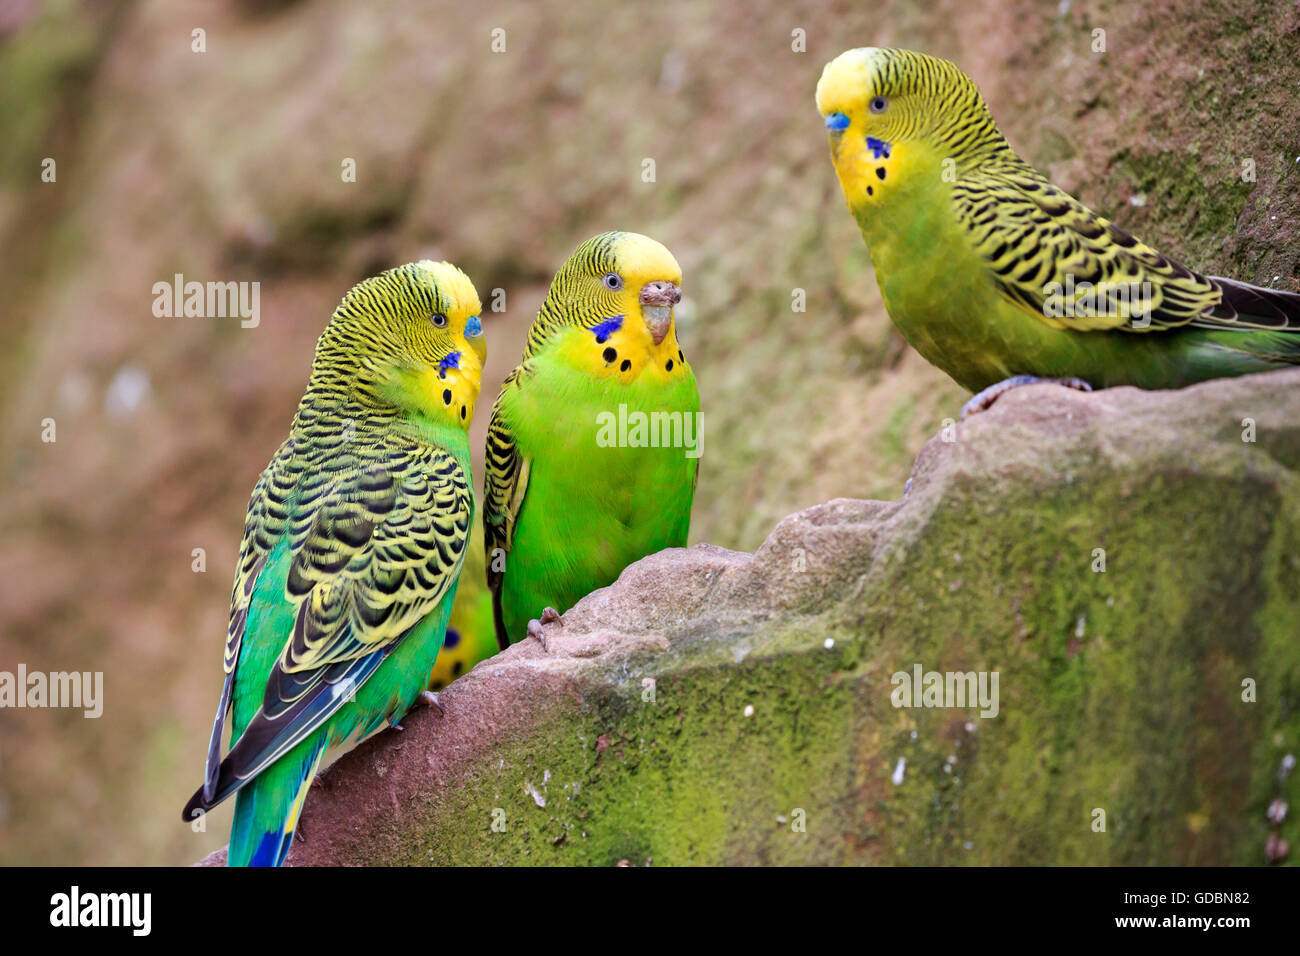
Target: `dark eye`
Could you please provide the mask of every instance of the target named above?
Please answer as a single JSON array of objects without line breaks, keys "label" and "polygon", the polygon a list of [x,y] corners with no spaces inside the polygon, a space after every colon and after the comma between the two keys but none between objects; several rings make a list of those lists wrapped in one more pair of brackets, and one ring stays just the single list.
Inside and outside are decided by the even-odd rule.
[{"label": "dark eye", "polygon": [[888,104],[886,98],[878,96],[870,100],[869,107],[870,112],[878,114],[884,112]]},{"label": "dark eye", "polygon": [[446,327],[448,322],[447,318],[444,314],[436,313],[431,316],[431,321],[434,326],[440,328]]},{"label": "dark eye", "polygon": [[623,286],[623,281],[621,277],[614,273],[608,273],[603,277],[602,282],[605,287],[613,291],[619,291]]}]

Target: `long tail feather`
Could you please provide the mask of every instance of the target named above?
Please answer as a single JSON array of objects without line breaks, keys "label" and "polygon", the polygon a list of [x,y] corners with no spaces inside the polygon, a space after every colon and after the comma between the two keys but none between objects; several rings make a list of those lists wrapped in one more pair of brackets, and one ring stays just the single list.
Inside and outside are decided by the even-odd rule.
[{"label": "long tail feather", "polygon": [[288,853],[305,799],[325,749],[323,739],[306,741],[236,793],[235,816],[228,852],[227,866],[280,866]]},{"label": "long tail feather", "polygon": [[299,696],[293,706],[270,720],[261,709],[234,743],[231,750],[217,768],[215,784],[210,787],[207,782],[193,794],[182,812],[183,820],[190,821],[248,785],[276,761],[282,759],[344,706],[386,658],[392,648],[384,648],[366,656],[334,665],[324,679],[317,682],[313,692]]}]

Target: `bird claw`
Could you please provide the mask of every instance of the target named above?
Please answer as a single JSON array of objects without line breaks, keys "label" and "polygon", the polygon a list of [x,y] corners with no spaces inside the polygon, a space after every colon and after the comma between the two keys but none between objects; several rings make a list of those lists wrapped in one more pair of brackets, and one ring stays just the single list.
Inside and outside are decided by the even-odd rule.
[{"label": "bird claw", "polygon": [[544,653],[549,653],[549,649],[547,643],[540,620],[535,619],[531,619],[527,626],[527,637],[535,639],[541,644]]},{"label": "bird claw", "polygon": [[1078,377],[1046,378],[1030,375],[1015,375],[988,387],[980,391],[964,404],[959,417],[963,420],[969,416],[988,409],[1005,393],[1020,386],[1039,383],[1046,384],[1055,384],[1085,392],[1093,391],[1091,385]]},{"label": "bird claw", "polygon": [[[421,704],[436,710],[440,716],[445,716],[443,709],[441,706],[438,694],[431,691],[425,690],[420,693],[413,704]],[[401,722],[403,719],[413,711],[408,710],[405,714],[391,721],[390,726],[395,730],[400,732],[405,730]]]},{"label": "bird claw", "polygon": [[540,619],[531,619],[527,626],[527,636],[537,640],[542,646],[544,653],[549,653],[549,647],[544,633],[543,625],[560,622],[560,614],[553,608],[549,606],[543,609]]}]

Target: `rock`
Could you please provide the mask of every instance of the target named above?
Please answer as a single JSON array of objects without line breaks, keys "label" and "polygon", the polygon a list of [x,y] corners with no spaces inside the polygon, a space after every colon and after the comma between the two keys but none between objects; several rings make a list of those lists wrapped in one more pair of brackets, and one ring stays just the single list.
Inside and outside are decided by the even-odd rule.
[{"label": "rock", "polygon": [[[753,555],[703,545],[649,556],[546,628],[549,651],[529,640],[472,670],[443,693],[444,716],[422,710],[343,757],[327,771],[307,802],[292,865],[411,864],[1257,864],[1295,833],[1295,818],[1271,825],[1266,809],[1295,786],[1276,770],[1300,731],[1300,369],[1158,393],[1125,388],[1085,394],[1047,385],[1023,387],[922,449],[909,493],[897,503],[838,499],[783,519]],[[892,674],[931,670],[998,674],[997,716],[981,717],[981,707],[894,707]]]}]

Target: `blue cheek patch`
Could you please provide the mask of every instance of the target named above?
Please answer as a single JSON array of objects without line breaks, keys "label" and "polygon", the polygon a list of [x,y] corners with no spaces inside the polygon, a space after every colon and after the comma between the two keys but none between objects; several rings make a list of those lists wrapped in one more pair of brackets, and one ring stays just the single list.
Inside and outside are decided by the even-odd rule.
[{"label": "blue cheek patch", "polygon": [[887,160],[890,156],[891,143],[868,136],[866,139],[867,148],[872,152],[874,158],[878,160],[883,158]]},{"label": "blue cheek patch", "polygon": [[588,329],[595,335],[597,344],[604,344],[607,340],[609,336],[620,329],[624,320],[624,315],[620,314],[604,320]]},{"label": "blue cheek patch", "polygon": [[473,316],[467,319],[465,333],[466,337],[474,337],[482,335],[482,327],[480,317]]},{"label": "blue cheek patch", "polygon": [[460,351],[453,351],[442,359],[439,364],[439,369],[440,373],[444,373],[450,369],[458,369],[460,364]]},{"label": "blue cheek patch", "polygon": [[849,119],[845,114],[837,112],[833,112],[825,115],[825,125],[828,130],[834,132],[841,132],[849,127],[850,123]]}]

